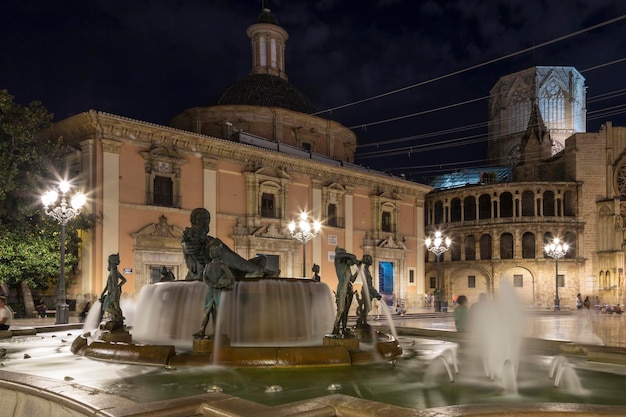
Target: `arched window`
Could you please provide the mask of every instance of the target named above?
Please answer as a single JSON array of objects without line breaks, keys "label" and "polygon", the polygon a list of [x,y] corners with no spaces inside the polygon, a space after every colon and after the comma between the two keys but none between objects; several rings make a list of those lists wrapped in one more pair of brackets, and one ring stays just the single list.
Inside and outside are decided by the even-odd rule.
[{"label": "arched window", "polygon": [[563,201],[564,207],[563,212],[565,216],[571,217],[576,216],[576,194],[572,191],[565,191]]},{"label": "arched window", "polygon": [[531,217],[535,215],[534,210],[534,194],[531,190],[527,190],[522,192],[522,217]]},{"label": "arched window", "polygon": [[480,259],[483,260],[488,260],[492,259],[492,239],[490,235],[489,234],[485,234],[481,236],[480,241]]},{"label": "arched window", "polygon": [[513,217],[513,198],[511,192],[505,192],[500,195],[500,217]]},{"label": "arched window", "polygon": [[604,271],[600,271],[599,276],[599,287],[601,288],[605,288],[606,286],[605,278],[604,275]]},{"label": "arched window", "polygon": [[[551,232],[547,232],[544,234],[543,241],[543,248],[548,244],[551,243],[554,237],[552,233]],[[541,249],[543,250],[544,258],[550,258],[545,251],[545,250],[546,249]]]},{"label": "arched window", "polygon": [[510,124],[509,132],[524,132],[527,128],[530,111],[530,107],[531,103],[528,94],[527,87],[522,85],[517,87],[517,89],[511,93],[511,103],[509,113],[506,119]]},{"label": "arched window", "polygon": [[475,197],[471,196],[469,196],[464,199],[464,220],[469,221],[477,220],[476,219],[476,204]]},{"label": "arched window", "polygon": [[500,259],[513,259],[514,255],[514,250],[513,235],[509,233],[503,233],[500,237]]},{"label": "arched window", "polygon": [[443,204],[441,201],[437,201],[436,203],[435,201],[434,212],[434,220],[435,224],[439,224],[443,223]]},{"label": "arched window", "polygon": [[525,232],[522,237],[522,258],[527,259],[531,259],[536,257],[536,246],[535,248],[536,243],[534,234],[530,232]]},{"label": "arched window", "polygon": [[484,194],[479,197],[479,219],[487,219],[491,218],[491,199],[489,195],[488,194]]},{"label": "arched window", "polygon": [[563,129],[565,126],[565,95],[559,83],[558,83],[553,79],[545,83],[540,94],[541,113],[546,123],[548,123],[556,129]]},{"label": "arched window", "polygon": [[472,235],[468,235],[465,239],[465,260],[476,260],[476,241],[474,236]]},{"label": "arched window", "polygon": [[550,190],[546,190],[543,194],[543,216],[555,216],[555,201],[554,192]]},{"label": "arched window", "polygon": [[573,232],[568,231],[564,234],[563,238],[564,242],[568,244],[569,245],[568,250],[564,257],[567,258],[575,258],[576,256],[576,234]]},{"label": "arched window", "polygon": [[459,198],[455,198],[451,200],[450,209],[450,222],[460,222],[461,220],[461,202]]},{"label": "arched window", "polygon": [[458,242],[454,241],[451,244],[450,250],[451,258],[452,261],[460,261],[461,259],[461,246]]}]

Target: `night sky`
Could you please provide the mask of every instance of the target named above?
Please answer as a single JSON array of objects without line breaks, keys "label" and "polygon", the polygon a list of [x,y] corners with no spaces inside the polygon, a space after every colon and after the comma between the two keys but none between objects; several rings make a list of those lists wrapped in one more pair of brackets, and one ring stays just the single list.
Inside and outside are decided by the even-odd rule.
[{"label": "night sky", "polygon": [[[287,31],[286,70],[290,82],[310,98],[322,117],[332,118],[353,129],[360,140],[356,163],[422,182],[441,172],[485,164],[489,91],[501,76],[536,66],[575,66],[586,78],[588,105],[587,131],[597,131],[606,120],[626,127],[626,0],[503,0],[407,1],[273,0],[269,5],[280,25]],[[251,56],[246,30],[261,14],[261,1],[141,0],[4,1],[0,9],[0,88],[8,90],[21,105],[37,99],[59,119],[93,109],[167,126],[169,119],[186,108],[211,105],[224,89],[250,72]]]}]

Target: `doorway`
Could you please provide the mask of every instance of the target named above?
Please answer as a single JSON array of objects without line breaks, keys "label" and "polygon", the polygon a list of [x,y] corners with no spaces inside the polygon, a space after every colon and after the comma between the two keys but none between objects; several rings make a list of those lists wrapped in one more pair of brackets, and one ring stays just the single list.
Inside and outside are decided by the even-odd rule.
[{"label": "doorway", "polygon": [[381,294],[388,295],[388,297],[384,297],[388,305],[390,305],[391,299],[391,295],[394,291],[394,271],[392,262],[379,262],[379,266],[378,270],[379,276],[379,291]]}]

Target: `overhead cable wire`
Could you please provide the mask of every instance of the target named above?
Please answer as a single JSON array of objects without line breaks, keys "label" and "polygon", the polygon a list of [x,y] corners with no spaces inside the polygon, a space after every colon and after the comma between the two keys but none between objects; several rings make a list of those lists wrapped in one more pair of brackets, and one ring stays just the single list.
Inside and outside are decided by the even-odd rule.
[{"label": "overhead cable wire", "polygon": [[[419,144],[386,150],[368,152],[358,155],[358,159],[368,159],[406,154],[410,155],[415,154],[424,153],[442,149],[446,149],[489,141],[488,135],[480,134],[454,138],[430,143]],[[608,116],[619,114],[626,113],[626,104],[614,106],[588,112],[588,120],[594,120],[601,119]]]},{"label": "overhead cable wire", "polygon": [[445,79],[476,69],[528,52],[538,49],[587,32],[626,19],[626,14],[606,21],[571,33],[521,50],[478,64],[430,79],[415,84],[367,98],[313,113],[313,115],[318,115],[371,101],[428,84]]},{"label": "overhead cable wire", "polygon": [[[434,112],[448,109],[475,102],[477,102],[490,97],[491,96],[486,96],[468,100],[458,103],[452,104],[407,115],[386,119],[380,121],[356,125],[348,128],[351,129],[367,126],[371,126],[417,116]],[[618,63],[626,61],[626,58],[623,58],[605,63],[582,70],[580,72],[586,72]],[[386,145],[395,142],[385,141],[380,141],[360,146],[378,146],[382,144]],[[591,103],[602,99],[592,100],[588,99],[586,103]],[[411,140],[413,137],[408,137],[404,140]],[[626,89],[618,90],[618,92],[625,91]],[[614,98],[612,97],[601,98],[603,99]],[[476,126],[480,124],[468,125],[471,126]],[[604,95],[612,93],[604,93]],[[622,95],[620,93],[616,96]],[[487,124],[490,122],[484,122]]]},{"label": "overhead cable wire", "polygon": [[[359,149],[370,147],[379,147],[419,139],[442,136],[446,134],[459,132],[467,130],[473,130],[478,128],[487,127],[491,122],[482,122],[469,125],[452,128],[418,135],[414,135],[406,137],[379,141],[363,145],[359,145]],[[626,94],[626,89],[620,89],[598,95],[587,100],[587,103],[591,103],[599,101],[614,98]],[[596,110],[587,113],[588,116],[602,110]],[[513,121],[513,116],[508,119]],[[591,119],[588,117],[592,121],[597,119]],[[437,109],[433,109],[435,112]],[[418,145],[413,145],[414,147]]]}]

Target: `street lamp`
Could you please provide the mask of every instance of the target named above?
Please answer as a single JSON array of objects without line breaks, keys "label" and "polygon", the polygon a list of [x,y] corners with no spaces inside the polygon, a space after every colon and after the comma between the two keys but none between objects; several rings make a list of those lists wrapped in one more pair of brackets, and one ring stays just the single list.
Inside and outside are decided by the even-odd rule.
[{"label": "street lamp", "polygon": [[449,250],[451,243],[451,239],[442,235],[441,231],[436,231],[434,237],[435,238],[428,237],[425,242],[426,248],[436,256],[437,268],[435,296],[435,312],[441,312],[442,298],[443,289],[441,289],[440,276],[440,256],[448,250]]},{"label": "street lamp", "polygon": [[[57,302],[56,319],[55,324],[66,324],[70,321],[68,319],[69,309],[66,301],[64,264],[65,258],[65,227],[68,222],[79,214],[86,201],[86,197],[82,192],[77,192],[72,195],[70,201],[70,206],[68,206],[67,199],[71,187],[68,181],[61,181],[57,187],[46,192],[41,198],[45,210],[45,214],[57,220],[61,225],[60,250],[60,277],[59,286],[57,292]],[[59,204],[55,205],[60,193],[61,200]]]},{"label": "street lamp", "polygon": [[558,291],[558,260],[566,255],[569,248],[568,243],[561,243],[560,238],[554,238],[551,243],[546,244],[544,249],[547,255],[555,260],[556,266],[555,285],[555,289],[554,310],[556,311],[560,310],[560,301]]},{"label": "street lamp", "polygon": [[317,236],[321,229],[321,223],[316,220],[309,219],[307,213],[302,212],[298,222],[292,220],[289,224],[288,227],[292,238],[302,243],[303,247],[303,277],[306,277],[306,243]]}]

